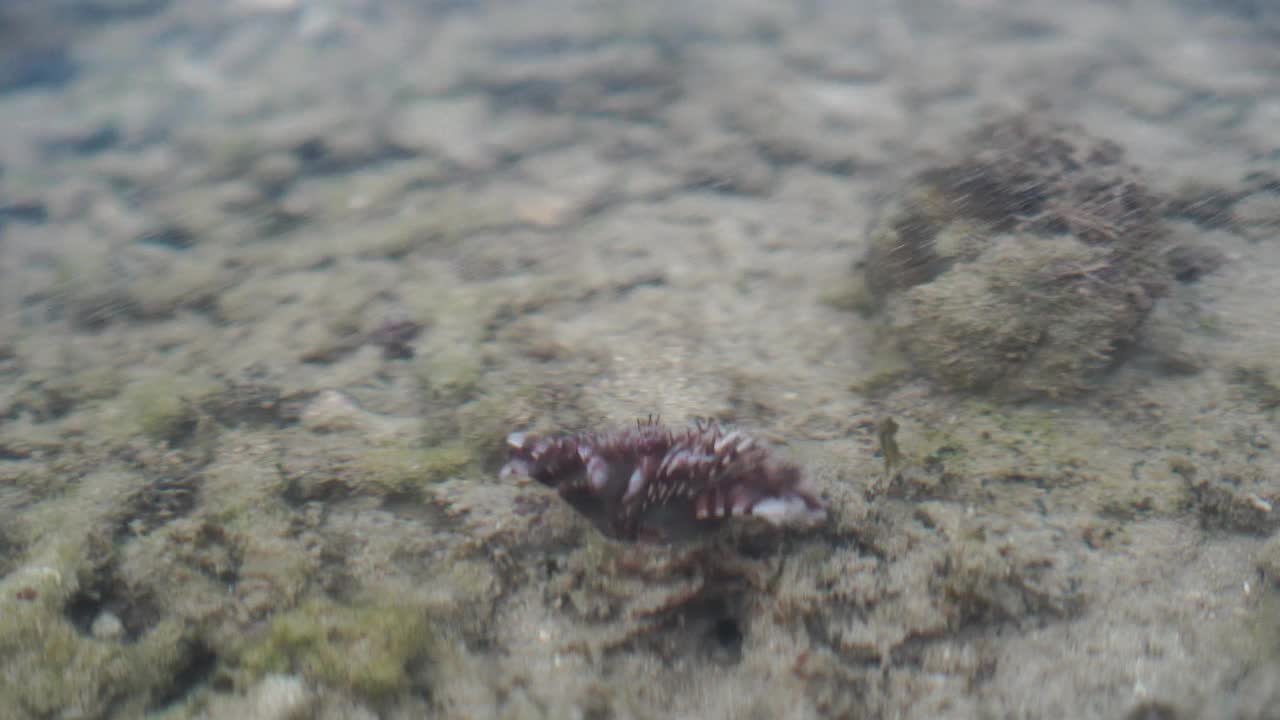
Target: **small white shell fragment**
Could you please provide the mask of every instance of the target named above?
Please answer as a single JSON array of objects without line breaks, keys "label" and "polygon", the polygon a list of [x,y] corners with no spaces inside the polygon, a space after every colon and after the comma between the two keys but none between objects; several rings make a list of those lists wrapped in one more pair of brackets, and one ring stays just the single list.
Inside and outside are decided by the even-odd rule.
[{"label": "small white shell fragment", "polygon": [[301,413],[300,424],[309,431],[322,434],[343,432],[359,429],[365,425],[365,414],[348,395],[335,390],[327,390],[322,392],[307,404]]}]

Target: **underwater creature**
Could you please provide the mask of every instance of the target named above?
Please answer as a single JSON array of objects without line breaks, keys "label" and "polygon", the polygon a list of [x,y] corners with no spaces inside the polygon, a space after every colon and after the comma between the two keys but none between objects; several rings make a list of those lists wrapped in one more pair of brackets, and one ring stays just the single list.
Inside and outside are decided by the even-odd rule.
[{"label": "underwater creature", "polygon": [[507,436],[510,458],[502,470],[502,477],[526,476],[557,490],[562,498],[594,524],[606,537],[653,542],[680,540],[717,527],[727,518],[748,515],[776,525],[817,522],[825,518],[824,504],[810,491],[800,466],[778,459],[760,440],[739,430],[727,430],[713,421],[699,420],[690,428],[673,432],[652,416],[625,430],[541,437],[519,432]]}]

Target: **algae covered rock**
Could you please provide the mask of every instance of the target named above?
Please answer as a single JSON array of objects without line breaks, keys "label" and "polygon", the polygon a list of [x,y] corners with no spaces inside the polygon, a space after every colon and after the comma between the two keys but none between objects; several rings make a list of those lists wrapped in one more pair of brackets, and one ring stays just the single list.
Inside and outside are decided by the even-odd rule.
[{"label": "algae covered rock", "polygon": [[1092,138],[1082,130],[1032,114],[997,120],[964,138],[955,157],[915,175],[873,229],[862,261],[868,309],[879,316],[899,346],[924,372],[951,388],[989,391],[1014,397],[1065,396],[1089,389],[1131,343],[1166,283],[1166,230],[1161,219],[1161,200],[1145,186],[1116,144]]},{"label": "algae covered rock", "polygon": [[407,690],[422,680],[418,676],[426,672],[435,639],[432,625],[424,610],[410,606],[367,606],[347,607],[316,601],[274,618],[263,636],[241,648],[237,659],[240,679],[257,679],[279,673],[296,673],[322,686],[349,691],[360,697],[374,700],[385,699]]}]

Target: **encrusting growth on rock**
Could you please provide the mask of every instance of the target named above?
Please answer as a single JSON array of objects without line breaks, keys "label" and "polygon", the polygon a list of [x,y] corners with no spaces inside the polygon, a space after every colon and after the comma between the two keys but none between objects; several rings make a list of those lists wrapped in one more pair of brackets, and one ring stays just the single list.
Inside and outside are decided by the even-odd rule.
[{"label": "encrusting growth on rock", "polygon": [[1091,137],[1081,129],[1034,113],[992,122],[963,139],[958,155],[916,175],[873,231],[862,267],[868,309],[879,313],[897,344],[921,370],[949,387],[1015,397],[1061,397],[1089,389],[1133,341],[1155,302],[1172,278],[1167,259],[1167,232],[1161,216],[1162,200],[1146,187],[1117,144]]}]

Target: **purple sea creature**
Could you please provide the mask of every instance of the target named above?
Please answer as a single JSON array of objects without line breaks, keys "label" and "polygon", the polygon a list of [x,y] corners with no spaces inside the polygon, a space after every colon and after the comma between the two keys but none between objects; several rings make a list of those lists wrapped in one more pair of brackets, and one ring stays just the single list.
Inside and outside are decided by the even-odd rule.
[{"label": "purple sea creature", "polygon": [[560,496],[610,538],[656,542],[685,539],[701,531],[712,529],[733,516],[752,516],[775,524],[812,523],[825,518],[824,505],[809,489],[799,466],[779,459],[758,439],[738,430],[728,430],[711,421],[698,421],[693,427],[673,432],[652,417],[624,430],[543,437],[516,432],[507,437],[510,457],[501,476],[527,476],[558,491]]}]

